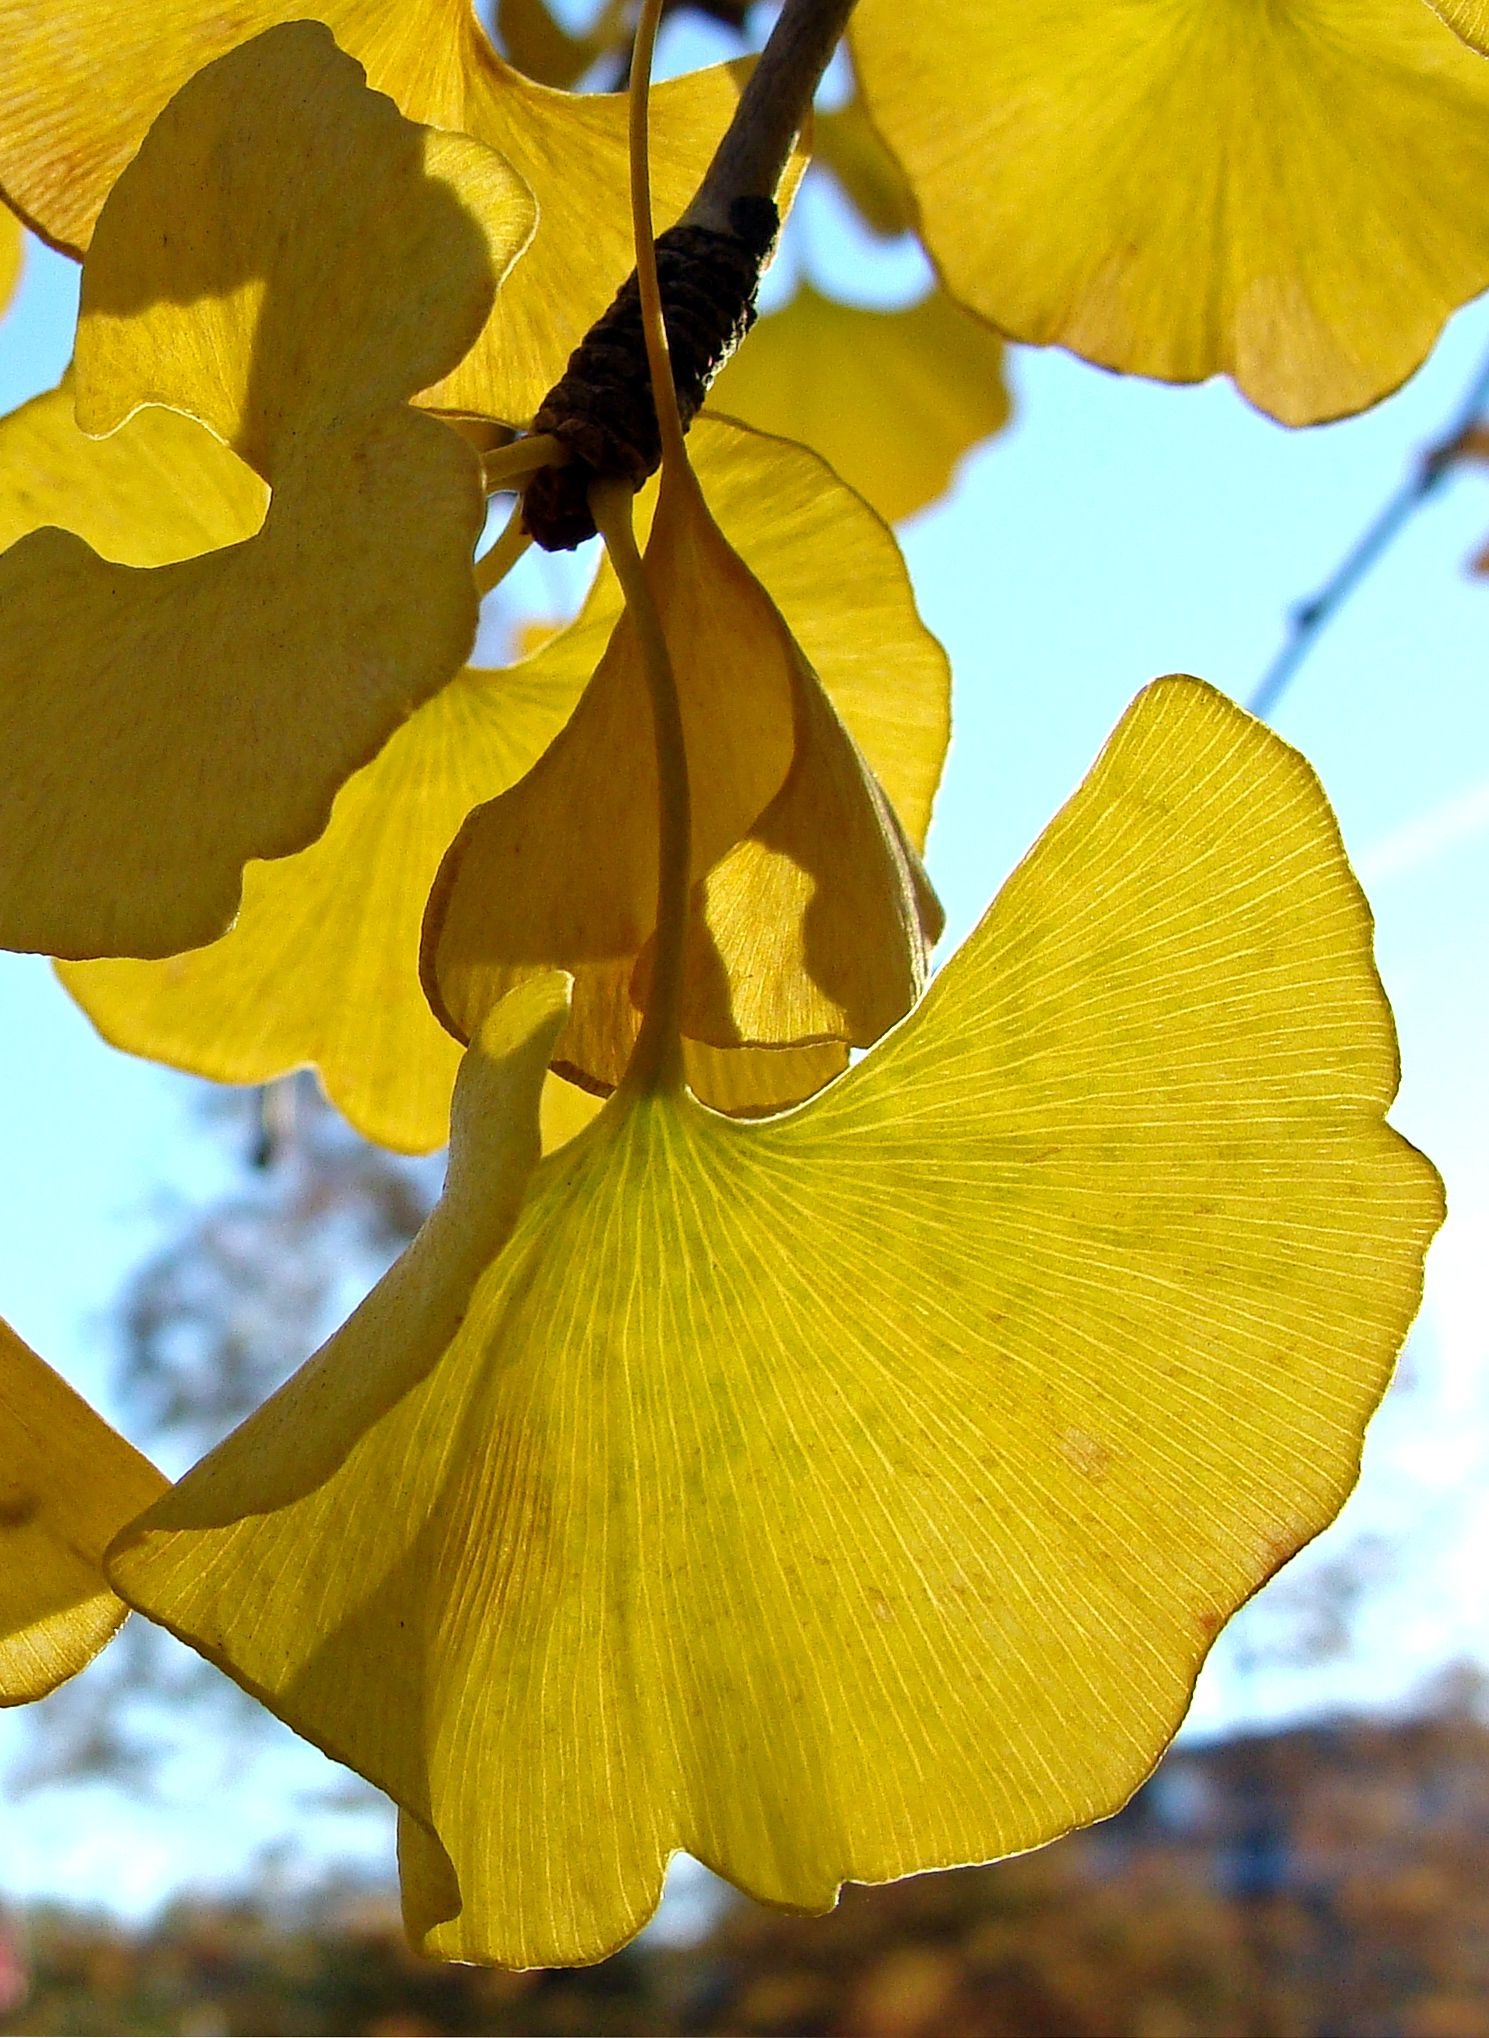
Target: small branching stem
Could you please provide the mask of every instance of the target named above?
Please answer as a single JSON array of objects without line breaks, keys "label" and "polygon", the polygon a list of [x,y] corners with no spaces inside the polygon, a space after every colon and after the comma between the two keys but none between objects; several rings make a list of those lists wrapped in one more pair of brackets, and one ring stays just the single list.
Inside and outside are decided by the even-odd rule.
[{"label": "small branching stem", "polygon": [[660,614],[632,529],[634,494],[623,480],[594,482],[591,499],[597,524],[623,592],[630,624],[634,629],[650,696],[657,763],[659,832],[657,914],[654,960],[646,1009],[622,1086],[630,1093],[675,1090],[682,1082],[680,1015],[690,897],[691,819],[688,761],[675,677]]},{"label": "small branching stem", "polygon": [[[662,309],[672,344],[674,405],[685,431],[718,371],[753,321],[756,290],[779,230],[775,194],[824,69],[851,12],[852,0],[787,0],[687,215],[657,239]],[[546,550],[571,549],[595,533],[587,496],[596,478],[622,478],[637,491],[661,459],[660,423],[642,364],[643,320],[635,271],[571,357],[567,369],[536,412],[535,432],[558,437],[570,456],[566,468],[545,467],[524,491],[526,527]]]},{"label": "small branching stem", "polygon": [[703,180],[682,223],[729,232],[734,206],[741,200],[770,200],[777,191],[793,148],[805,124],[818,84],[849,20],[855,0],[787,0]]},{"label": "small branching stem", "polygon": [[533,542],[523,526],[520,501],[513,508],[504,527],[487,551],[476,560],[474,571],[477,590],[481,598],[490,594],[511,571]]},{"label": "small branching stem", "polygon": [[1484,356],[1444,432],[1417,459],[1404,481],[1395,489],[1345,555],[1327,581],[1313,595],[1293,606],[1282,646],[1247,702],[1250,712],[1264,719],[1273,711],[1325,629],[1422,508],[1435,495],[1466,454],[1489,401],[1489,357]]},{"label": "small branching stem", "polygon": [[482,460],[482,480],[486,494],[517,488],[534,473],[547,466],[564,464],[568,456],[560,441],[548,434],[535,433],[517,439],[509,444],[486,453]]}]

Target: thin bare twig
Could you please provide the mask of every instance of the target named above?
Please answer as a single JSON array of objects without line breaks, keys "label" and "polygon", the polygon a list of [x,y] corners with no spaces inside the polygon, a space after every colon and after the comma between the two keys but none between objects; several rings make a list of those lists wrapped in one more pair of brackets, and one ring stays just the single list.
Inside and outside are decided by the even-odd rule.
[{"label": "thin bare twig", "polygon": [[729,232],[734,205],[741,199],[773,199],[793,147],[807,119],[816,89],[851,16],[854,0],[786,0],[703,181],[684,217],[684,223]]},{"label": "thin bare twig", "polygon": [[1253,714],[1266,719],[1286,691],[1323,630],[1460,461],[1468,441],[1489,403],[1489,357],[1486,353],[1459,402],[1446,432],[1417,459],[1411,473],[1394,491],[1321,588],[1292,610],[1283,645],[1246,704]]}]

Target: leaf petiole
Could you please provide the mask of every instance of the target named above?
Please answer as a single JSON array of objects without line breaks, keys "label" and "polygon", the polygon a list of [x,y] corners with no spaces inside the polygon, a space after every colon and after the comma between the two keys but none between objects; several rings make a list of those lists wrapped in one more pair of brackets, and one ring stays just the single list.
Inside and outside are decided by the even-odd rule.
[{"label": "leaf petiole", "polygon": [[555,436],[543,432],[519,437],[509,444],[486,453],[482,460],[482,480],[487,495],[518,488],[535,473],[546,467],[566,464],[569,457],[567,450]]},{"label": "leaf petiole", "polygon": [[499,535],[482,555],[475,561],[474,572],[478,592],[483,597],[492,592],[511,571],[530,547],[532,540],[523,523],[520,496]]},{"label": "leaf petiole", "polygon": [[[658,780],[658,881],[655,956],[647,1007],[622,1087],[634,1093],[676,1089],[682,1082],[680,1017],[691,872],[691,803],[686,745],[675,676],[658,605],[633,529],[633,486],[625,479],[598,478],[589,489],[589,505],[621,586],[641,657],[651,702]],[[648,143],[648,112],[651,69],[662,0],[642,0],[630,89],[630,173],[636,268],[648,360],[663,449],[664,489],[667,475],[688,464],[663,320],[651,215]]]}]

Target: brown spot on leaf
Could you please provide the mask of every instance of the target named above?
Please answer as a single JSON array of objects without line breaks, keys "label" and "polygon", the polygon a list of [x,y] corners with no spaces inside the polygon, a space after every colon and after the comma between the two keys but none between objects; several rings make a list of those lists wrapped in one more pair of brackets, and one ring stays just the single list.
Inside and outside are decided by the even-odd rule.
[{"label": "brown spot on leaf", "polygon": [[35,1519],[41,1508],[40,1496],[16,1483],[0,1483],[0,1531],[22,1529]]},{"label": "brown spot on leaf", "polygon": [[1085,1477],[1098,1481],[1104,1479],[1110,1469],[1113,1453],[1108,1444],[1079,1427],[1069,1427],[1060,1437],[1060,1449],[1070,1464]]}]

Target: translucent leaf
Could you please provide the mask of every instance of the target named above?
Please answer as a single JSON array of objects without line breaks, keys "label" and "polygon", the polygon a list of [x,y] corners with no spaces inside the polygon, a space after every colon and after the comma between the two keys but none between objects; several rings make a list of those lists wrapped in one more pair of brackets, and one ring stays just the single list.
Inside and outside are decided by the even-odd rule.
[{"label": "translucent leaf", "polygon": [[241,452],[273,490],[262,528],[239,544],[151,569],[104,563],[81,538],[56,528],[32,531],[0,558],[0,810],[0,944],[67,956],[171,954],[218,936],[236,912],[245,861],[295,852],[323,830],[336,789],[418,704],[461,667],[477,620],[471,551],[484,511],[475,453],[443,425],[408,408],[406,399],[467,347],[531,223],[530,201],[498,158],[475,143],[406,124],[316,24],[275,29],[196,76],[161,118],[109,198],[84,274],[76,369],[78,422],[105,433],[153,403],[194,414]]},{"label": "translucent leaf", "polygon": [[[895,538],[808,450],[704,414],[688,435],[689,455],[712,516],[775,603],[882,787],[915,848],[923,849],[950,734],[950,671],[944,651],[919,618],[905,564]],[[654,487],[640,506],[644,518],[655,495]]]},{"label": "translucent leaf", "polygon": [[406,1916],[428,1951],[523,1966],[602,1958],[650,1915],[670,1852],[683,1847],[769,1902],[820,1910],[845,1878],[870,1881],[1024,1848],[1113,1810],[1144,1777],[1183,1713],[1199,1663],[1227,1615],[1336,1512],[1357,1473],[1361,1436],[1419,1298],[1423,1250],[1442,1213],[1436,1174],[1383,1120],[1397,1080],[1394,1036],[1370,954],[1370,920],[1315,779],[1295,752],[1199,682],[1166,680],[1141,695],[1090,775],[909,1020],[813,1104],[759,1126],[716,1117],[686,1097],[624,1095],[535,1173],[509,1239],[476,1275],[474,1241],[510,1224],[509,1120],[472,1094],[519,1063],[529,1135],[558,1014],[539,979],[465,1063],[452,1193],[407,1257],[318,1358],[120,1539],[109,1567],[121,1590],[400,1803]]},{"label": "translucent leaf", "polygon": [[945,493],[962,454],[1007,423],[1011,404],[1003,377],[1003,346],[997,335],[939,290],[905,310],[878,310],[842,303],[804,284],[783,309],[761,320],[713,386],[712,405],[765,431],[811,445],[891,523],[912,515]]},{"label": "translucent leaf", "polygon": [[212,945],[160,961],[103,960],[59,966],[65,985],[111,1043],[222,1082],[263,1082],[305,1063],[317,1067],[328,1095],[364,1136],[403,1151],[428,1151],[445,1143],[460,1048],[430,1013],[417,979],[420,926],[438,862],[470,809],[501,791],[529,768],[562,726],[588,675],[578,634],[556,655],[506,670],[467,669],[408,719],[374,760],[340,790],[325,835],[296,857],[247,867],[241,911],[231,931]]},{"label": "translucent leaf", "polygon": [[28,533],[50,525],[73,532],[105,559],[135,567],[152,567],[192,558],[251,538],[263,523],[270,492],[260,477],[197,421],[160,407],[140,411],[108,438],[91,438],[77,427],[70,376],[61,386],[30,401],[0,420],[0,549],[7,549]]},{"label": "translucent leaf", "polygon": [[[773,1050],[832,1049],[819,1081],[841,1064],[842,1047],[869,1044],[911,1005],[922,980],[925,935],[940,931],[936,905],[885,799],[777,609],[717,527],[689,470],[664,475],[648,553],[678,685],[691,774],[694,879],[702,885],[689,941],[684,1036],[711,1048],[766,1051],[744,1100],[753,1109],[795,1100],[766,1079],[782,1072]],[[625,1071],[646,1005],[657,892],[657,794],[648,687],[629,617],[623,617],[571,721],[525,779],[471,816],[445,859],[431,895],[421,965],[426,994],[452,1033],[467,1040],[492,1004],[531,972],[559,966],[575,974],[574,1003],[556,1066],[589,1088],[612,1089]],[[710,1102],[720,1102],[697,1065],[689,1077]]]},{"label": "translucent leaf", "polygon": [[0,1321],[0,1705],[37,1700],[83,1667],[114,1634],[127,1611],[105,1582],[101,1557],[113,1535],[166,1489],[166,1480],[5,1324]]},{"label": "translucent leaf", "polygon": [[[272,25],[309,14],[329,24],[340,46],[366,66],[369,81],[414,121],[471,134],[500,152],[537,197],[540,218],[532,245],[504,291],[487,332],[461,366],[429,394],[431,404],[519,422],[528,419],[632,266],[625,96],[572,97],[531,82],[496,55],[468,0],[248,0],[223,9],[204,0],[157,0],[103,14],[92,0],[0,0],[0,186],[53,242],[74,253],[86,248],[105,196],[166,101],[202,65]],[[651,127],[655,218],[659,227],[672,223],[690,200],[735,105],[742,70],[729,65],[663,84],[653,93]]]},{"label": "translucent leaf", "polygon": [[1489,0],[1428,0],[1435,10],[1472,48],[1481,53],[1489,53]]},{"label": "translucent leaf", "polygon": [[[63,982],[113,1044],[223,1082],[258,1082],[313,1063],[333,1101],[368,1138],[422,1152],[445,1143],[458,1047],[431,1014],[418,981],[419,922],[442,857],[469,811],[520,778],[566,721],[603,652],[620,610],[618,589],[604,573],[576,622],[508,671],[468,670],[412,715],[376,759],[339,792],[325,835],[298,856],[248,866],[239,918],[221,940],[181,956],[146,962],[118,959],[62,965]],[[918,843],[922,841],[946,744],[948,677],[944,655],[917,619],[903,564],[890,533],[805,451],[705,417],[689,439],[694,460],[725,532],[769,587]],[[8,514],[88,523],[87,536],[102,549],[151,531],[161,543],[188,540],[203,513],[248,470],[192,423],[159,411],[141,413],[113,439],[95,443],[78,435],[61,392],[0,423],[0,532]],[[749,1084],[729,1053],[690,1050],[699,1087],[724,1108],[753,1111],[783,1095],[808,1094],[847,1065],[847,1049],[773,1053]],[[233,532],[217,522],[205,541],[224,542]]]},{"label": "translucent leaf", "polygon": [[564,89],[572,88],[601,51],[594,37],[572,35],[558,22],[542,0],[497,0],[495,15],[497,29],[503,48],[516,66],[527,77],[548,86]]},{"label": "translucent leaf", "polygon": [[951,293],[1016,339],[1061,345],[1112,369],[1184,382],[1226,372],[1259,408],[1292,425],[1360,411],[1397,386],[1427,355],[1448,314],[1489,284],[1489,222],[1479,198],[1489,180],[1489,74],[1417,0],[1288,0],[1285,6],[1216,1],[1026,0],[1014,8],[973,0],[933,0],[911,12],[896,0],[864,0],[854,13],[853,46],[867,109],[910,177],[926,243]]}]

